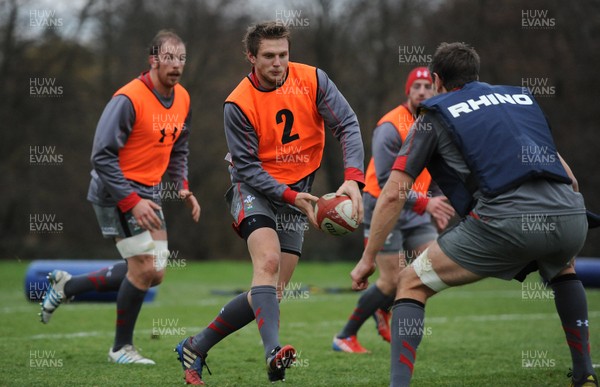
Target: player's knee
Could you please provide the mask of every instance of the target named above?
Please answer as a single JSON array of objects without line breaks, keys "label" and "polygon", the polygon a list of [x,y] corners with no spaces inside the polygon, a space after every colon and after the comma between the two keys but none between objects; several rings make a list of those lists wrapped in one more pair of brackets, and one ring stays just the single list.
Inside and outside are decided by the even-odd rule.
[{"label": "player's knee", "polygon": [[164,276],[164,270],[160,270],[162,271],[155,271],[151,285],[152,286],[156,286],[162,283]]},{"label": "player's knee", "polygon": [[154,269],[153,262],[153,256],[139,256],[134,258],[138,259],[137,260],[136,264],[131,264],[131,260],[130,263],[128,272],[128,276],[136,286],[142,288],[146,289],[152,286],[155,281],[155,277],[158,272]]},{"label": "player's knee", "polygon": [[141,269],[139,273],[140,279],[149,284],[153,284],[157,277],[157,272],[154,266],[153,258],[155,258],[153,256],[149,256],[147,261],[146,263]]},{"label": "player's knee", "polygon": [[260,258],[258,270],[264,274],[273,275],[277,275],[279,271],[280,259],[279,253],[275,252],[265,252]]},{"label": "player's knee", "polygon": [[411,280],[405,285],[410,287],[414,290],[420,290],[430,295],[441,291],[449,287],[439,276],[435,269],[434,269],[431,261],[428,255],[429,249],[427,249],[416,258],[408,269],[402,271],[400,283],[405,276],[409,277]]},{"label": "player's knee", "polygon": [[408,268],[399,272],[397,276],[398,281],[397,282],[397,289],[405,291],[413,291],[419,288],[422,284],[419,278],[415,272],[412,268]]},{"label": "player's knee", "polygon": [[390,295],[394,294],[397,286],[398,280],[398,274],[391,276],[381,277],[376,281],[376,285],[382,293],[387,294],[385,295]]}]

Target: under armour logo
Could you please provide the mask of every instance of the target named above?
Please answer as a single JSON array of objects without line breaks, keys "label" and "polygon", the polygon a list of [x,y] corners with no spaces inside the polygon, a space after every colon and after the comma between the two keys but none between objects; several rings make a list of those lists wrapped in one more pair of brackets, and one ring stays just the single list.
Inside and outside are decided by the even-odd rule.
[{"label": "under armour logo", "polygon": [[580,320],[576,320],[577,322],[577,326],[579,327],[584,326],[589,327],[588,322],[588,320],[583,320],[585,321]]},{"label": "under armour logo", "polygon": [[[160,132],[162,136],[160,140],[158,141],[161,143],[163,143],[166,136],[166,129],[164,128],[160,130]],[[174,142],[176,138],[176,135],[178,131],[178,127],[174,127],[172,134],[171,132],[172,141]]]},{"label": "under armour logo", "polygon": [[429,76],[429,71],[427,70],[419,70],[416,72],[417,78],[428,78]]}]

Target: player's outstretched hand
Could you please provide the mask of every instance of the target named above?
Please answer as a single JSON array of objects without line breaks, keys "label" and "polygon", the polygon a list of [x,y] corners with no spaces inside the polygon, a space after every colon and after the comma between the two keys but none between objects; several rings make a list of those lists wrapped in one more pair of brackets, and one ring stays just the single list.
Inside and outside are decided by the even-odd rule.
[{"label": "player's outstretched hand", "polygon": [[362,198],[359,187],[357,182],[353,180],[345,180],[343,184],[340,186],[336,192],[336,196],[341,196],[339,195],[345,194],[351,198],[352,204],[353,209],[352,218],[356,220],[358,224],[361,224],[363,219],[363,205]]},{"label": "player's outstretched hand", "polygon": [[352,289],[358,291],[363,290],[367,288],[369,284],[368,278],[374,273],[376,267],[374,259],[370,259],[363,254],[363,256],[352,271],[351,271],[350,275],[352,279]]},{"label": "player's outstretched hand", "polygon": [[309,221],[315,228],[319,229],[319,227],[316,220],[316,216],[314,210],[314,204],[318,201],[318,197],[315,196],[309,193],[304,192],[300,192],[296,197],[294,205],[303,212],[307,217]]},{"label": "player's outstretched hand", "polygon": [[144,229],[151,231],[159,230],[161,229],[162,221],[158,216],[155,211],[157,210],[161,210],[161,207],[153,201],[146,199],[141,199],[133,208],[131,211],[138,225]]},{"label": "player's outstretched hand", "polygon": [[201,208],[197,200],[191,191],[185,189],[179,190],[179,195],[184,201],[187,207],[191,209],[191,213],[193,220],[197,223],[199,220],[201,212]]},{"label": "player's outstretched hand", "polygon": [[448,225],[451,218],[455,215],[455,211],[453,207],[449,204],[447,197],[443,196],[436,196],[431,198],[430,198],[426,207],[426,211],[431,214],[439,230],[444,230]]}]

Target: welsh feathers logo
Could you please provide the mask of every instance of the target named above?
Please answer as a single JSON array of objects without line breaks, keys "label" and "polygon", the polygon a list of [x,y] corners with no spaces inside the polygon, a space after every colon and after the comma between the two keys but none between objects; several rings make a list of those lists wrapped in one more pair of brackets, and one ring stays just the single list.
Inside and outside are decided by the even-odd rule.
[{"label": "welsh feathers logo", "polygon": [[245,199],[244,198],[244,202],[246,210],[250,210],[253,209],[253,202],[256,198],[255,197],[251,195],[247,195]]}]

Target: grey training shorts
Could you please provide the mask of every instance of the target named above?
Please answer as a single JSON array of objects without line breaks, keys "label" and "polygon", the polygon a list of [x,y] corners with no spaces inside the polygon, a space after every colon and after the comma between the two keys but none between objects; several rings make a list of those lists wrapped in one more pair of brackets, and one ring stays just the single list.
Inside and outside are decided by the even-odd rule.
[{"label": "grey training shorts", "polygon": [[[102,206],[92,203],[100,228],[104,238],[125,238],[137,235],[145,231],[142,227],[140,227],[130,211],[123,213],[115,206]],[[166,224],[162,210],[155,210],[157,216],[161,219],[162,223],[161,229],[166,231]]]},{"label": "grey training shorts", "polygon": [[438,237],[438,244],[445,254],[462,267],[480,276],[512,280],[529,262],[536,261],[541,275],[548,280],[554,278],[582,248],[586,238],[588,226],[585,214],[563,215],[524,214],[520,217],[504,218],[483,218],[479,219],[469,216],[454,227]]},{"label": "grey training shorts", "polygon": [[[402,223],[399,221],[386,239],[381,251],[383,253],[393,253],[404,252],[405,255],[410,258],[416,258],[414,251],[419,247],[435,240],[438,235],[436,228],[431,222],[423,223],[414,227],[401,229],[398,224]],[[364,239],[366,244],[370,234],[370,225],[364,224]]]},{"label": "grey training shorts", "polygon": [[278,236],[282,252],[287,252],[300,256],[301,254],[304,237],[304,232],[309,228],[306,216],[295,207],[286,203],[280,203],[271,200],[248,185],[243,183],[237,183],[230,187],[225,196],[226,201],[230,209],[231,214],[234,219],[234,228],[238,229],[239,226],[245,218],[257,215],[262,215],[272,219],[275,223],[275,230]]}]

